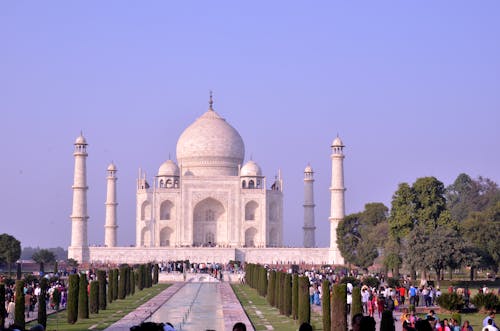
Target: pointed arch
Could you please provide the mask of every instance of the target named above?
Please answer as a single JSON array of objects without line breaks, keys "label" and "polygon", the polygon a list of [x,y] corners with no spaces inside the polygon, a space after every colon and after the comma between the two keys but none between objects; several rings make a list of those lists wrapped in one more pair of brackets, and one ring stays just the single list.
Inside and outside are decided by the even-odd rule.
[{"label": "pointed arch", "polygon": [[160,232],[160,246],[165,247],[169,247],[171,246],[173,230],[169,227],[164,227]]},{"label": "pointed arch", "polygon": [[151,245],[151,232],[149,228],[148,227],[144,227],[141,231],[141,246],[144,247],[150,247]]},{"label": "pointed arch", "polygon": [[172,213],[174,205],[170,200],[166,200],[162,202],[160,206],[160,220],[170,220],[172,216]]},{"label": "pointed arch", "polygon": [[217,245],[221,238],[217,237],[219,233],[218,229],[223,226],[224,223],[227,223],[227,213],[222,203],[214,198],[207,198],[197,203],[193,211],[193,245],[198,246],[212,246]]},{"label": "pointed arch", "polygon": [[245,231],[245,247],[255,247],[255,243],[257,235],[257,231],[253,226]]},{"label": "pointed arch", "polygon": [[143,202],[141,206],[141,220],[143,220],[150,219],[151,213],[151,206],[150,202],[146,200],[146,201]]},{"label": "pointed arch", "polygon": [[245,220],[250,221],[255,220],[256,218],[256,213],[259,206],[258,203],[252,200],[245,205]]}]

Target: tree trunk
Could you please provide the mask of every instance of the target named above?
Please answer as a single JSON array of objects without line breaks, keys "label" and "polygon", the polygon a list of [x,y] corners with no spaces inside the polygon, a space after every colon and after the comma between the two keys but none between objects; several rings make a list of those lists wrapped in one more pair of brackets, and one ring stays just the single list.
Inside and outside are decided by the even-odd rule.
[{"label": "tree trunk", "polygon": [[441,275],[441,271],[440,269],[436,269],[437,283],[437,287],[440,287],[440,280],[442,280]]},{"label": "tree trunk", "polygon": [[474,279],[475,272],[475,268],[472,266],[471,265],[470,272],[470,281],[473,281]]},{"label": "tree trunk", "polygon": [[453,278],[453,268],[450,267],[449,270],[449,280],[452,280]]}]

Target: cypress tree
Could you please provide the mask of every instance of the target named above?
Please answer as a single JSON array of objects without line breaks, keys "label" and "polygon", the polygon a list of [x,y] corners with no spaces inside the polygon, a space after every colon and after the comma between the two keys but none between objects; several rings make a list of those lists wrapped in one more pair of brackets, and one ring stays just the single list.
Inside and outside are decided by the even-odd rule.
[{"label": "cypress tree", "polygon": [[119,270],[117,269],[113,269],[113,301],[116,301],[118,298],[118,292],[119,282],[118,284]]},{"label": "cypress tree", "polygon": [[281,271],[277,271],[276,274],[275,294],[275,306],[278,310],[280,306],[280,300],[281,296],[280,291],[280,286],[281,275],[280,277]]},{"label": "cypress tree", "polygon": [[14,323],[21,327],[23,330],[25,327],[25,304],[24,285],[24,281],[22,280],[16,280],[15,303],[15,314]]},{"label": "cypress tree", "polygon": [[130,271],[131,275],[130,276],[131,285],[130,286],[131,295],[133,295],[135,294],[136,282],[136,273],[135,271],[131,266]]},{"label": "cypress tree", "polygon": [[334,284],[332,293],[331,316],[331,331],[343,331],[347,330],[347,308],[346,295],[347,293],[346,284]]},{"label": "cypress tree", "polygon": [[363,313],[362,303],[361,298],[361,290],[359,286],[355,286],[357,287],[353,287],[352,294],[351,314],[351,316],[355,316],[354,315],[359,313]]},{"label": "cypress tree", "polygon": [[137,271],[137,286],[140,291],[142,291],[144,287],[144,270],[144,266],[142,263],[139,267],[139,268]]},{"label": "cypress tree", "polygon": [[269,274],[269,278],[267,294],[267,298],[269,305],[274,306],[275,298],[275,293],[274,289],[276,280],[276,273],[274,270],[270,270]]},{"label": "cypress tree", "polygon": [[292,278],[290,274],[286,273],[284,281],[284,289],[285,287],[284,294],[284,311],[286,316],[290,316],[291,315],[292,307]]},{"label": "cypress tree", "polygon": [[54,274],[55,274],[57,275],[59,270],[58,269],[58,263],[59,262],[55,261],[54,266]]},{"label": "cypress tree", "polygon": [[159,280],[159,266],[158,264],[154,264],[153,284],[158,284]]},{"label": "cypress tree", "polygon": [[52,295],[52,302],[54,306],[54,309],[58,311],[59,309],[60,304],[61,300],[61,294],[59,289],[58,288],[54,288]]},{"label": "cypress tree", "polygon": [[118,285],[119,283],[118,290],[118,299],[122,300],[125,299],[126,295],[126,268],[125,266],[121,266],[119,269],[119,278]]},{"label": "cypress tree", "polygon": [[82,273],[80,276],[79,290],[78,295],[78,318],[83,319],[88,319],[89,317],[89,303],[88,292],[87,290],[88,284],[86,275]]},{"label": "cypress tree", "polygon": [[280,313],[281,315],[285,315],[285,276],[286,276],[285,272],[281,272],[280,275],[280,308],[279,306]]},{"label": "cypress tree", "polygon": [[93,314],[97,314],[99,311],[99,282],[97,281],[91,281],[90,284],[90,313]]},{"label": "cypress tree", "polygon": [[37,322],[42,325],[46,328],[47,322],[46,301],[47,292],[48,286],[48,281],[44,276],[40,281],[40,294],[38,300],[38,311]]},{"label": "cypress tree", "polygon": [[107,275],[108,275],[107,294],[107,298],[109,303],[112,303],[113,301],[113,290],[114,286],[113,285],[113,269],[109,269]]},{"label": "cypress tree", "polygon": [[292,316],[294,320],[298,319],[298,305],[299,299],[298,301],[299,293],[299,288],[298,283],[299,285],[299,279],[298,274],[293,274],[292,281]]},{"label": "cypress tree", "polygon": [[329,280],[325,279],[324,279],[321,286],[322,292],[322,296],[321,300],[322,304],[322,312],[323,326],[323,330],[329,331],[331,328],[331,318],[330,297]]},{"label": "cypress tree", "polygon": [[98,293],[99,301],[99,310],[106,310],[107,306],[106,287],[106,271],[104,270],[98,270],[97,272],[97,276],[99,287],[99,295]]},{"label": "cypress tree", "polygon": [[261,276],[262,280],[262,296],[265,297],[267,296],[268,280],[268,273],[266,268],[262,267]]},{"label": "cypress tree", "polygon": [[69,324],[73,324],[77,321],[78,315],[78,305],[79,283],[79,274],[70,274],[69,277],[68,299],[67,306],[67,321]]},{"label": "cypress tree", "polygon": [[127,268],[125,270],[125,296],[127,296],[127,298],[130,294],[130,266],[127,265]]},{"label": "cypress tree", "polygon": [[146,269],[147,275],[146,273],[146,278],[147,286],[145,287],[150,288],[152,285],[152,265],[151,263],[147,263]]},{"label": "cypress tree", "polygon": [[[300,325],[303,323],[310,323],[310,304],[309,287],[310,285],[308,277],[304,276],[299,278],[298,291],[299,292],[298,299],[298,324]],[[344,331],[348,329],[344,329]]]},{"label": "cypress tree", "polygon": [[6,293],[5,289],[5,285],[4,283],[0,283],[0,325],[2,328],[5,324],[6,311],[5,306],[5,293]]}]

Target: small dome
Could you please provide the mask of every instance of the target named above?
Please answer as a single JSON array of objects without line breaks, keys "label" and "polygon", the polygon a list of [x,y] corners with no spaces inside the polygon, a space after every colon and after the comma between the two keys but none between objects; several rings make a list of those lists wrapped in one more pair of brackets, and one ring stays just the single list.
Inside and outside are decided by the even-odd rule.
[{"label": "small dome", "polygon": [[75,145],[78,144],[83,145],[87,145],[86,139],[84,138],[83,134],[80,134],[80,136],[76,138]]},{"label": "small dome", "polygon": [[313,171],[312,167],[308,164],[305,169],[304,172],[307,173],[313,173]]},{"label": "small dome", "polygon": [[342,141],[338,135],[333,141],[332,143],[332,147],[344,147],[344,145]]},{"label": "small dome", "polygon": [[158,176],[179,176],[180,171],[179,168],[175,162],[171,160],[166,160],[160,167],[158,172]]},{"label": "small dome", "polygon": [[241,169],[241,176],[262,176],[262,172],[258,164],[252,160],[249,160]]},{"label": "small dome", "polygon": [[114,163],[110,163],[107,169],[109,171],[117,171],[117,169]]}]

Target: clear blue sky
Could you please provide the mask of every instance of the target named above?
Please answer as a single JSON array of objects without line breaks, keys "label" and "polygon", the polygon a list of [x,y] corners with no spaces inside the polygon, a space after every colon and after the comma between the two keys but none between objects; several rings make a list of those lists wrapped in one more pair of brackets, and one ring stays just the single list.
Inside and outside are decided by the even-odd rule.
[{"label": "clear blue sky", "polygon": [[1,1],[0,6],[0,147],[2,154],[0,171],[1,233],[7,232],[21,240],[23,246],[68,246],[70,239],[71,187],[73,179],[73,142],[82,129],[89,143],[88,172],[89,193],[89,244],[103,244],[106,167],[111,160],[118,166],[119,245],[135,243],[135,180],[140,166],[152,177],[162,162],[174,155],[177,139],[183,130],[207,109],[208,90],[215,90],[215,109],[239,131],[245,141],[247,161],[252,155],[270,180],[281,167],[285,183],[285,243],[298,246],[302,243],[303,168],[310,162],[315,171],[317,245],[328,245],[330,144],[338,132],[346,145],[345,173],[347,213],[361,211],[365,203],[378,201],[388,205],[398,183],[432,175],[449,185],[461,171],[476,177],[481,174],[500,183],[500,1],[245,1]]}]

